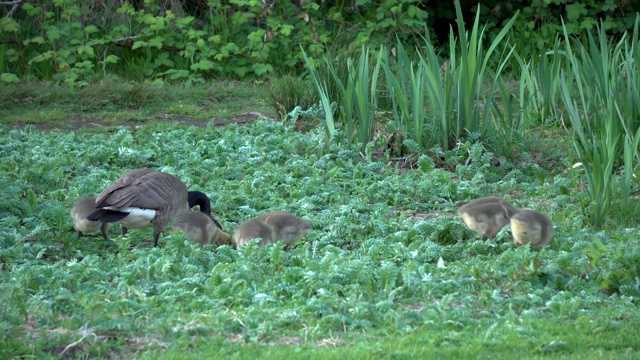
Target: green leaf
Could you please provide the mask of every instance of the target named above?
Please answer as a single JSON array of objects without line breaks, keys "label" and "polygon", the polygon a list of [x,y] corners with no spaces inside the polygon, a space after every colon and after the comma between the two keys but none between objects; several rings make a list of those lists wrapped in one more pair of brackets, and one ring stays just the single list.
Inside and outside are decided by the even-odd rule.
[{"label": "green leaf", "polygon": [[93,25],[90,25],[86,26],[84,30],[85,34],[90,34],[99,32],[99,31],[98,27],[92,24]]},{"label": "green leaf", "polygon": [[77,48],[77,53],[80,55],[88,55],[89,57],[93,57],[95,56],[94,51],[92,47],[88,45],[84,45],[86,46],[81,46]]},{"label": "green leaf", "polygon": [[294,26],[292,25],[286,24],[282,26],[280,30],[280,33],[286,36],[287,36],[291,35],[292,31],[294,28]]},{"label": "green leaf", "polygon": [[132,47],[132,51],[133,50],[143,47],[147,47],[147,42],[141,40],[137,40],[133,43]]},{"label": "green leaf", "polygon": [[114,55],[109,55],[105,58],[105,62],[114,64],[118,62],[120,58],[118,56]]},{"label": "green leaf", "polygon": [[259,29],[250,33],[247,37],[248,40],[254,43],[262,43],[264,40],[264,36],[266,32],[264,29]]},{"label": "green leaf", "polygon": [[51,59],[54,55],[55,53],[52,51],[48,51],[44,53],[43,53],[32,58],[28,61],[28,64],[31,65],[34,63],[37,63],[45,61]]},{"label": "green leaf", "polygon": [[574,22],[578,20],[578,19],[581,15],[585,15],[587,14],[586,5],[581,3],[575,3],[566,6],[567,17],[570,22]]},{"label": "green leaf", "polygon": [[160,74],[163,75],[169,75],[170,80],[174,80],[182,78],[186,78],[190,75],[188,70],[180,70],[172,69]]},{"label": "green leaf", "polygon": [[33,38],[25,40],[24,43],[25,45],[30,43],[43,44],[45,43],[45,39],[40,36],[38,36]]},{"label": "green leaf", "polygon": [[214,62],[205,59],[191,65],[190,68],[192,70],[209,70],[213,68],[215,64]]},{"label": "green leaf", "polygon": [[20,25],[16,21],[11,18],[5,17],[4,17],[0,19],[0,34],[2,31],[11,32],[18,32],[20,29]]},{"label": "green leaf", "polygon": [[6,56],[7,61],[12,62],[14,62],[20,59],[20,55],[19,52],[14,49],[8,49],[5,54]]},{"label": "green leaf", "polygon": [[38,6],[39,7],[35,7],[31,4],[26,2],[22,4],[22,9],[24,10],[28,16],[33,17],[38,15],[42,13],[43,9],[42,7]]},{"label": "green leaf", "polygon": [[249,69],[248,67],[244,66],[240,67],[234,67],[234,73],[241,77],[245,76]]},{"label": "green leaf", "polygon": [[263,75],[267,73],[272,72],[274,71],[273,66],[269,64],[258,63],[252,65],[252,68],[256,75]]},{"label": "green leaf", "polygon": [[151,46],[161,49],[163,46],[164,37],[162,36],[158,36],[154,38],[150,40],[149,39],[148,45]]},{"label": "green leaf", "polygon": [[431,158],[429,156],[425,155],[421,155],[418,160],[418,165],[420,170],[424,173],[428,173],[432,172],[435,168],[435,164]]},{"label": "green leaf", "polygon": [[61,38],[61,34],[60,30],[56,28],[54,28],[47,30],[46,33],[49,40],[54,40],[59,39]]},{"label": "green leaf", "polygon": [[16,83],[20,82],[20,80],[15,74],[9,73],[3,73],[1,74],[0,75],[0,82],[7,83]]},{"label": "green leaf", "polygon": [[160,17],[158,17],[154,23],[150,24],[150,28],[155,31],[157,31],[161,30],[165,28],[165,19]]}]

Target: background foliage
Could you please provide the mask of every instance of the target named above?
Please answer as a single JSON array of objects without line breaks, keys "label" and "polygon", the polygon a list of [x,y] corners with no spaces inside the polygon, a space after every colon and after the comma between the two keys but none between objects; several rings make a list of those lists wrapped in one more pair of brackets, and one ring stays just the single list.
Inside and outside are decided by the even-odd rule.
[{"label": "background foliage", "polygon": [[[436,46],[445,46],[449,40],[449,29],[456,26],[454,2],[435,2],[411,0],[393,1],[388,0],[324,1],[194,0],[153,1],[143,0],[124,2],[118,0],[34,1],[3,2],[0,8],[0,71],[2,82],[36,79],[55,79],[61,82],[85,84],[105,76],[107,71],[138,80],[142,79],[197,82],[213,78],[228,78],[253,79],[267,74],[303,70],[302,50],[316,59],[328,49],[359,51],[362,45],[374,47],[393,44],[397,38],[411,48],[420,44],[428,29]],[[583,35],[602,18],[605,31],[616,36],[632,27],[639,6],[635,2],[614,0],[602,2],[563,1],[486,1],[480,6],[466,0],[460,2],[467,24],[472,24],[475,14],[481,15],[491,34],[496,35],[504,23],[520,9],[522,16],[513,24],[513,37],[521,54],[533,55],[552,46],[561,29],[560,18],[564,19],[569,33]]]}]

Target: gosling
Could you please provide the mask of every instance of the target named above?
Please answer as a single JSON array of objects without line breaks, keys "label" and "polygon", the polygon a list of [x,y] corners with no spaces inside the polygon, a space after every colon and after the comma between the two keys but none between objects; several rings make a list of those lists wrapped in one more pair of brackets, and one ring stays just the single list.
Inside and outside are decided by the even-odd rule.
[{"label": "gosling", "polygon": [[268,212],[260,216],[258,219],[263,222],[274,227],[277,240],[282,240],[284,243],[289,244],[296,242],[307,234],[312,228],[310,224],[302,218],[289,213],[281,211],[274,211],[272,212]]},{"label": "gosling", "polygon": [[108,230],[109,224],[105,222],[87,220],[87,216],[96,211],[96,197],[92,196],[93,197],[85,197],[78,200],[73,207],[70,212],[71,217],[74,225],[74,229],[76,230],[78,239],[85,233],[92,233],[100,229],[102,235],[105,240],[108,240]]},{"label": "gosling", "polygon": [[498,198],[482,198],[473,201],[460,207],[457,214],[461,216],[464,222],[471,230],[481,234],[483,241],[494,238],[501,229],[510,222],[509,218],[516,214],[519,210],[506,201]]},{"label": "gosling", "polygon": [[261,246],[278,241],[282,241],[286,244],[290,244],[295,242],[305,236],[312,228],[310,224],[305,220],[299,217],[289,213],[280,211],[268,212],[255,219],[244,222],[239,226],[234,234],[234,241],[237,246],[243,246],[253,239],[260,238],[259,246]]},{"label": "gosling", "polygon": [[520,210],[517,214],[513,215],[510,220],[511,231],[513,236],[514,244],[518,246],[530,243],[533,247],[540,248],[547,245],[552,238],[554,233],[553,226],[549,218],[545,215],[539,212],[526,208]]},{"label": "gosling", "polygon": [[277,241],[277,235],[274,226],[269,225],[258,219],[254,219],[252,220],[246,221],[240,224],[234,233],[233,238],[236,247],[247,245],[252,239],[260,239],[258,245],[263,246]]},{"label": "gosling", "polygon": [[507,201],[501,198],[495,197],[482,197],[469,202],[460,206],[458,211],[460,212],[464,212],[470,208],[473,207],[480,205],[493,204],[499,203],[500,204],[506,204],[511,205]]},{"label": "gosling", "polygon": [[202,245],[211,244],[217,244],[218,246],[227,245],[232,245],[231,235],[221,230],[216,220],[209,215],[205,213],[197,211],[188,211],[181,215],[172,225],[172,230],[177,231],[182,231],[191,241]]}]

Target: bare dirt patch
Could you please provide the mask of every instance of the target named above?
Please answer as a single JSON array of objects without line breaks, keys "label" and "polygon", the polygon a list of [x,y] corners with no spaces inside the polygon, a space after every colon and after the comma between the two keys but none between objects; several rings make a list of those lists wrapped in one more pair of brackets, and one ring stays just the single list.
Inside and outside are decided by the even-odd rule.
[{"label": "bare dirt patch", "polygon": [[21,129],[30,124],[40,130],[76,130],[83,129],[102,128],[120,126],[134,127],[158,122],[190,125],[205,128],[211,123],[216,127],[226,126],[232,124],[238,124],[240,125],[249,124],[260,118],[270,119],[270,118],[258,112],[248,112],[227,118],[216,118],[208,120],[199,120],[192,117],[167,114],[160,114],[148,121],[126,121],[128,120],[117,121],[97,117],[83,116],[72,116],[67,119],[62,126],[54,126],[47,124],[38,124],[22,123],[16,124],[12,127]]}]

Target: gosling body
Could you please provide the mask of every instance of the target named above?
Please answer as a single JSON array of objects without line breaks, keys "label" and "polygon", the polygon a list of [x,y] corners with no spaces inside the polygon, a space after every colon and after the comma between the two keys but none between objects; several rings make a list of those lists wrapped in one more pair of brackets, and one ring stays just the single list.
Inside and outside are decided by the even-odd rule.
[{"label": "gosling body", "polygon": [[258,244],[260,247],[277,241],[277,236],[275,228],[271,225],[265,223],[257,218],[252,220],[246,221],[240,224],[234,233],[233,240],[237,247],[247,245],[252,239],[261,239]]},{"label": "gosling body", "polygon": [[479,205],[496,204],[506,204],[510,206],[511,206],[511,204],[505,200],[501,198],[495,197],[483,197],[481,198],[475,199],[467,203],[460,206],[458,212],[464,212],[468,210],[468,209]]},{"label": "gosling body", "polygon": [[482,236],[482,240],[494,238],[501,229],[510,222],[510,217],[516,214],[519,210],[504,200],[497,198],[481,198],[460,207],[458,214],[463,220],[469,229],[478,233]]},{"label": "gosling body", "polygon": [[286,244],[291,244],[305,236],[312,228],[308,222],[300,217],[283,211],[268,212],[255,219],[247,221],[239,225],[234,234],[234,241],[237,246],[243,246],[253,239],[260,238],[259,246],[261,246],[278,241],[282,241]]},{"label": "gosling body", "polygon": [[70,213],[78,239],[85,233],[92,233],[97,231],[100,229],[102,237],[106,240],[108,239],[108,228],[109,224],[98,221],[93,221],[86,218],[97,209],[95,203],[96,197],[92,196],[93,197],[86,197],[79,199],[71,209]]},{"label": "gosling body", "polygon": [[232,245],[231,235],[221,230],[216,220],[208,214],[196,211],[188,211],[179,216],[172,225],[172,230],[177,231],[181,231],[192,241],[204,245],[208,244],[227,245]]},{"label": "gosling body", "polygon": [[539,212],[529,209],[521,209],[518,213],[511,217],[510,221],[511,231],[513,236],[514,244],[517,246],[523,245],[529,243],[534,247],[539,248],[548,245],[554,234],[553,226],[549,218],[545,215]]},{"label": "gosling body", "polygon": [[298,216],[282,211],[275,211],[271,212],[268,212],[260,216],[258,219],[263,222],[274,227],[276,234],[276,241],[281,240],[287,244],[294,243],[306,235],[312,228],[309,222]]}]

